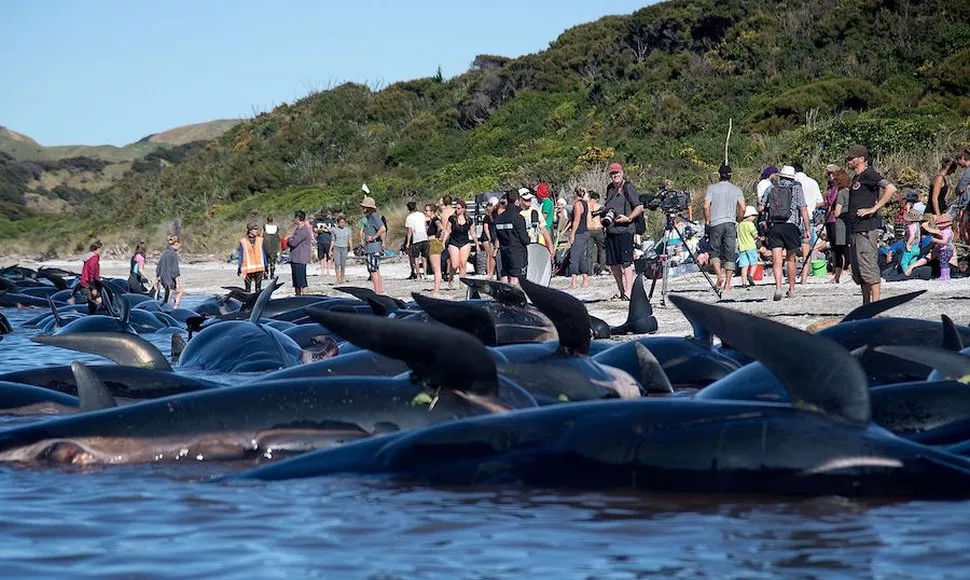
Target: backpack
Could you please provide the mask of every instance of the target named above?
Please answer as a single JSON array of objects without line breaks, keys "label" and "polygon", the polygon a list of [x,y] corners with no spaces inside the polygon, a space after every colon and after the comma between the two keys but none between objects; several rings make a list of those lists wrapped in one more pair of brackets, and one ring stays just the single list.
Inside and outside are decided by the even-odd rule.
[{"label": "backpack", "polygon": [[768,214],[768,221],[771,223],[787,223],[792,215],[792,204],[794,188],[792,184],[787,186],[774,186],[771,197],[769,201]]}]

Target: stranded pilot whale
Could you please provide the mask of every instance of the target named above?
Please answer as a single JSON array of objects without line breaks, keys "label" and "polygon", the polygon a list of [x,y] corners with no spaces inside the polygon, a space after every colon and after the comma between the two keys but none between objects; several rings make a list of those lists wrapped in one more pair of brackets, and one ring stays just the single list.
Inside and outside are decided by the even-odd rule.
[{"label": "stranded pilot whale", "polygon": [[[279,452],[317,449],[376,434],[409,429],[470,416],[535,405],[535,400],[519,387],[497,375],[493,361],[481,343],[463,332],[410,321],[365,317],[320,311],[315,315],[329,327],[365,347],[406,360],[414,375],[400,378],[362,377],[284,379],[181,395],[32,424],[0,432],[0,461],[88,464],[127,463],[267,457]],[[457,350],[465,355],[459,359],[452,354]]]},{"label": "stranded pilot whale", "polygon": [[[739,351],[764,363],[788,388],[791,404],[658,399],[588,402],[519,411],[505,415],[473,418],[349,446],[330,452],[316,452],[242,474],[245,478],[278,479],[340,473],[383,474],[399,479],[437,485],[520,484],[583,489],[608,489],[944,498],[970,497],[970,463],[960,457],[899,438],[869,423],[869,394],[864,372],[855,359],[836,343],[772,321],[671,295],[673,303],[705,323]],[[827,360],[829,371],[819,371],[813,360]]]}]

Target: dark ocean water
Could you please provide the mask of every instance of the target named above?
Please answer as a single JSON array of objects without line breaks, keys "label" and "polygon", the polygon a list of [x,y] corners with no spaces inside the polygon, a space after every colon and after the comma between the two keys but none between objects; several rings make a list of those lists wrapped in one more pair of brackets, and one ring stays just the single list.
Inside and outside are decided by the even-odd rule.
[{"label": "dark ocean water", "polygon": [[[81,469],[0,467],[0,578],[497,578],[784,577],[967,578],[970,571],[970,504],[959,502],[864,502],[834,497],[812,499],[724,496],[571,493],[539,489],[441,489],[346,477],[266,483],[209,481],[214,477],[249,467],[252,463],[187,464]],[[77,360],[105,362],[97,357],[30,343],[31,331],[17,327],[40,311],[3,309],[17,330],[0,341],[0,372]],[[38,419],[0,419],[0,429]],[[169,338],[150,338],[167,353]]]}]

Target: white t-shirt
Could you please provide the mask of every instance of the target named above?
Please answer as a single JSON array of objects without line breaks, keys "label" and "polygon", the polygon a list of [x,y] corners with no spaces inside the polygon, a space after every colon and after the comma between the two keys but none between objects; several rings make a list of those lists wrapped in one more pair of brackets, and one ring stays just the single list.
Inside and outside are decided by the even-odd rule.
[{"label": "white t-shirt", "polygon": [[759,200],[759,203],[764,204],[764,196],[769,187],[771,187],[772,183],[770,179],[766,178],[759,181],[756,186],[757,199]]},{"label": "white t-shirt", "polygon": [[813,212],[818,208],[818,204],[824,201],[819,185],[817,181],[809,177],[803,172],[799,172],[795,174],[795,180],[802,186],[807,210],[810,218],[812,218]]},{"label": "white t-shirt", "polygon": [[417,212],[410,213],[406,218],[405,227],[412,231],[411,243],[420,243],[428,240],[428,237],[424,213],[415,211]]}]

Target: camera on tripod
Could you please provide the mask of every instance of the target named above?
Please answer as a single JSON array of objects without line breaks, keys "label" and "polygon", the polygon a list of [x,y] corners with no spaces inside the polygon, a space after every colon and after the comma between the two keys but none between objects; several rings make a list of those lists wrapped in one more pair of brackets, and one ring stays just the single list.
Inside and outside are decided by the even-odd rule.
[{"label": "camera on tripod", "polygon": [[645,208],[652,211],[660,210],[666,213],[677,213],[686,211],[690,208],[691,197],[690,193],[685,191],[669,188],[666,184],[662,184],[658,193],[651,196],[644,194],[642,201]]},{"label": "camera on tripod", "polygon": [[603,207],[590,213],[591,217],[599,217],[604,228],[610,227],[611,224],[615,221],[616,213],[614,209],[610,209]]}]

